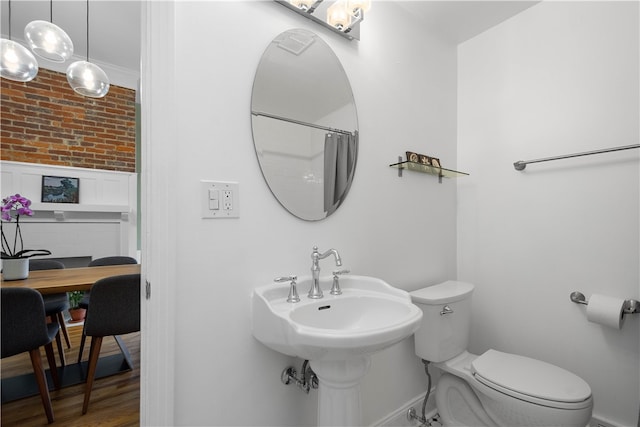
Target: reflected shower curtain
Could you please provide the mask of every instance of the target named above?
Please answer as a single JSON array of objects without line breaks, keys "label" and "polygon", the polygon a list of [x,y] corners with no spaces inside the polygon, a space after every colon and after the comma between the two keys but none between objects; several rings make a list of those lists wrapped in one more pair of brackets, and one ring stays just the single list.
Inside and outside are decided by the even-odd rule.
[{"label": "reflected shower curtain", "polygon": [[340,204],[349,187],[355,168],[356,150],[357,136],[349,134],[327,133],[325,136],[324,159],[324,208],[328,215],[335,211]]}]

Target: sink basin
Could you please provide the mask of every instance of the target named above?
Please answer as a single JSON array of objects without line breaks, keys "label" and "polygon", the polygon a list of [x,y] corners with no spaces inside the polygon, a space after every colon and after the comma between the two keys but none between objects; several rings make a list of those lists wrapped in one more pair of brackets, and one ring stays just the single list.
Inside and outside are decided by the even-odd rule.
[{"label": "sink basin", "polygon": [[370,355],[394,344],[413,334],[418,329],[422,316],[422,311],[412,303],[408,292],[395,288],[377,278],[362,276],[344,276],[339,279],[343,294],[334,296],[329,293],[332,282],[332,276],[320,278],[321,288],[325,291],[322,299],[309,299],[306,294],[311,286],[311,277],[302,278],[298,281],[299,303],[287,303],[290,284],[272,284],[255,288],[252,296],[254,337],[270,348],[284,354],[310,360],[310,364],[318,379],[318,426],[362,426],[360,391],[360,383],[370,365]]},{"label": "sink basin", "polygon": [[298,291],[302,297],[299,303],[286,303],[290,284],[271,284],[256,288],[253,294],[253,335],[266,346],[284,354],[310,360],[341,360],[373,353],[388,347],[413,334],[417,330],[423,312],[412,303],[408,292],[395,288],[377,278],[362,276],[344,276],[339,280],[343,294],[334,296],[328,292],[332,282],[332,276],[320,279],[321,287],[325,290],[323,299],[311,299],[306,296],[311,280],[309,276],[298,281]]}]

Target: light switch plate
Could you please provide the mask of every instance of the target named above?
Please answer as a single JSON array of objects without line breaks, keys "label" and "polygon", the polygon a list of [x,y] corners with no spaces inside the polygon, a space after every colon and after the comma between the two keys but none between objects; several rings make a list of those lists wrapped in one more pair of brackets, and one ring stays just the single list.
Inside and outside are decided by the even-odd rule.
[{"label": "light switch plate", "polygon": [[[206,219],[215,218],[239,218],[239,183],[235,182],[216,181],[208,180],[201,180],[201,216]],[[218,197],[218,203],[211,202],[212,197]]]}]

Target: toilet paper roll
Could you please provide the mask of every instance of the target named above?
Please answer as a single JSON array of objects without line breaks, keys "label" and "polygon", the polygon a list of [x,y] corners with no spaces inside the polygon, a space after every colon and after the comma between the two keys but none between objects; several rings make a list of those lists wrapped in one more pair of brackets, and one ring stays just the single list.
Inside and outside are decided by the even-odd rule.
[{"label": "toilet paper roll", "polygon": [[616,329],[620,329],[622,325],[624,299],[597,294],[593,294],[589,299],[587,309],[587,320],[596,323]]}]

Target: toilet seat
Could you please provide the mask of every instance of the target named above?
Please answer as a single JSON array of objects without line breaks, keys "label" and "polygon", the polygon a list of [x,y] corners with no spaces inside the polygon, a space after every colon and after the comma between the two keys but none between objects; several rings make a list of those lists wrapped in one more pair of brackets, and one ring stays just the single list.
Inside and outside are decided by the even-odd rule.
[{"label": "toilet seat", "polygon": [[591,390],[588,384],[578,376],[557,366],[527,357],[491,350],[489,350],[471,362],[471,372],[475,380],[488,387],[518,399],[545,406],[561,409],[580,409],[591,405]]}]

